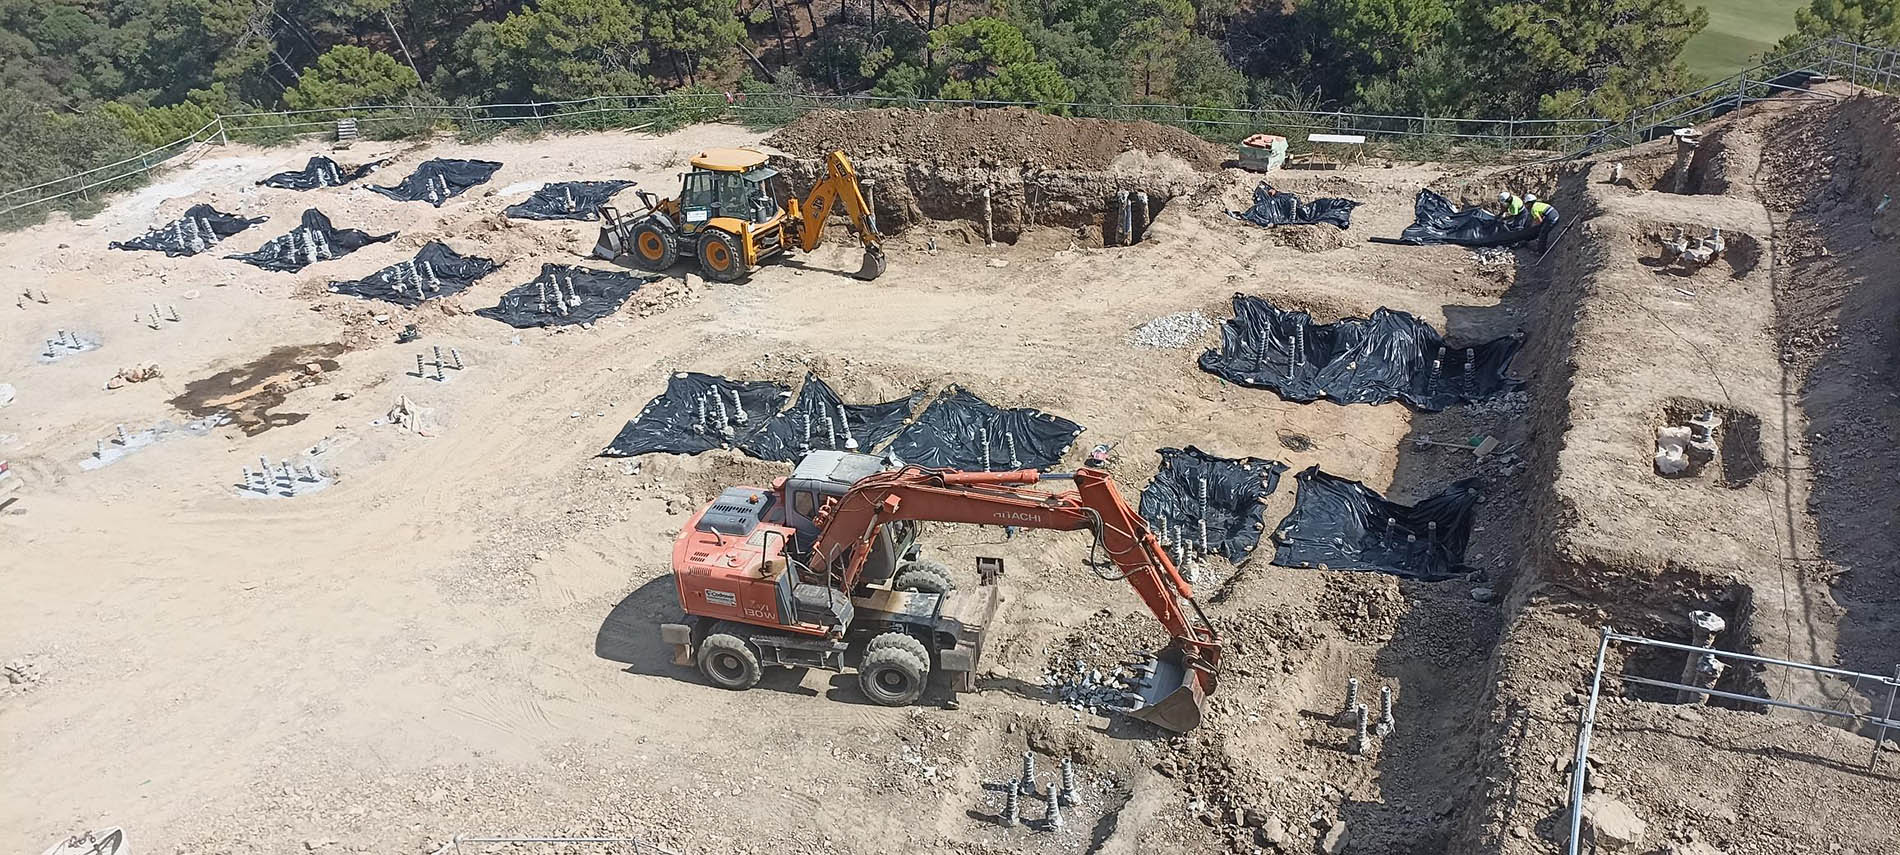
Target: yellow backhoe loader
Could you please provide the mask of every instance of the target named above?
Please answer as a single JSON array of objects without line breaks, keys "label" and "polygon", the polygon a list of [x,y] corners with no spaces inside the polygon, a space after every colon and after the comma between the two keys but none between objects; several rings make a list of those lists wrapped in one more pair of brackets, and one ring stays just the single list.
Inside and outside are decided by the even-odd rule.
[{"label": "yellow backhoe loader", "polygon": [[670,269],[682,254],[696,258],[700,273],[712,281],[733,282],[743,278],[765,261],[786,252],[793,241],[802,251],[811,252],[824,240],[824,223],[835,206],[843,209],[864,247],[863,265],[853,276],[863,280],[874,280],[887,269],[879,233],[852,164],[843,152],[833,152],[825,158],[826,174],[807,194],[802,205],[795,199],[780,201],[770,180],[780,173],[766,164],[766,154],[748,149],[725,148],[705,150],[690,160],[692,170],[683,175],[679,197],[661,200],[646,191],[638,194],[646,209],[624,215],[606,205],[600,209],[602,225],[594,253],[597,257],[654,272]]}]

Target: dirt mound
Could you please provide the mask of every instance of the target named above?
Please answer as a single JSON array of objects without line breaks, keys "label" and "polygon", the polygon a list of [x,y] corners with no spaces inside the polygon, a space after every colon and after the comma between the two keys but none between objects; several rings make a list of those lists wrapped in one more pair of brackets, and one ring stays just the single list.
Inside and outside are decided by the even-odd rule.
[{"label": "dirt mound", "polygon": [[1144,121],[1130,122],[1059,117],[1019,108],[962,108],[944,112],[892,109],[860,111],[820,111],[806,114],[766,140],[768,145],[801,157],[816,157],[833,150],[843,150],[855,158],[887,157],[909,160],[927,160],[940,166],[989,168],[1016,166],[1046,169],[1101,170],[1129,163],[1129,152],[1173,156],[1201,170],[1216,170],[1228,157],[1225,149],[1180,129]]}]

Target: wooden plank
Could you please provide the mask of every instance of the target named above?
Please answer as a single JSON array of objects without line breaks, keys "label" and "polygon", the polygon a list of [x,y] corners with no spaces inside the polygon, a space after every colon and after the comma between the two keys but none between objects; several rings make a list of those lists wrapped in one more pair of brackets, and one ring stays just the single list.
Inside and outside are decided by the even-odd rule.
[{"label": "wooden plank", "polygon": [[1364,144],[1367,139],[1364,135],[1321,134],[1315,133],[1308,136],[1308,141],[1316,143]]}]

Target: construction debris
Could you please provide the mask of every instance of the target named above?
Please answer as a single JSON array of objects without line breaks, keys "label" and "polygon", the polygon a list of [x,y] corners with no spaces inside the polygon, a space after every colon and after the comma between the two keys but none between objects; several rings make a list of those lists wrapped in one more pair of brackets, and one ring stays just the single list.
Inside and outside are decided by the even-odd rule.
[{"label": "construction debris", "polygon": [[155,363],[141,363],[130,368],[122,369],[105,383],[105,389],[117,389],[128,383],[134,383],[143,382],[163,375]]},{"label": "construction debris", "polygon": [[1161,349],[1187,349],[1199,344],[1215,327],[1214,323],[1198,310],[1190,310],[1157,317],[1136,327],[1130,335],[1131,342],[1138,346]]}]

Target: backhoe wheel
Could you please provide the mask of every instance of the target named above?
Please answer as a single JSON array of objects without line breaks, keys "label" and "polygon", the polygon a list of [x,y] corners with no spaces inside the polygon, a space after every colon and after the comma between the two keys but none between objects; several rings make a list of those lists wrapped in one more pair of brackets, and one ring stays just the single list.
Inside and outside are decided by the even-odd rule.
[{"label": "backhoe wheel", "polygon": [[706,637],[700,644],[697,662],[700,670],[715,685],[729,690],[740,691],[752,688],[759,682],[762,672],[758,657],[746,640],[728,633],[716,633]]},{"label": "backhoe wheel", "polygon": [[629,250],[635,264],[640,269],[652,272],[660,272],[669,269],[678,259],[678,243],[676,235],[656,221],[650,218],[635,225],[631,232],[632,245]]},{"label": "backhoe wheel", "polygon": [[859,667],[859,683],[864,694],[874,702],[886,706],[904,706],[914,703],[925,691],[929,670],[927,661],[919,658],[913,651],[896,646],[887,646],[867,652]]},{"label": "backhoe wheel", "polygon": [[867,645],[865,651],[866,656],[880,649],[900,649],[910,653],[918,660],[926,663],[930,661],[928,652],[922,641],[913,636],[903,632],[892,631],[883,633],[873,638]]},{"label": "backhoe wheel", "polygon": [[737,236],[717,229],[709,229],[701,238],[698,249],[698,255],[701,272],[707,279],[722,282],[735,282],[747,273]]},{"label": "backhoe wheel", "polygon": [[932,561],[917,561],[904,565],[894,579],[892,586],[893,590],[945,594],[955,589],[947,567]]}]

